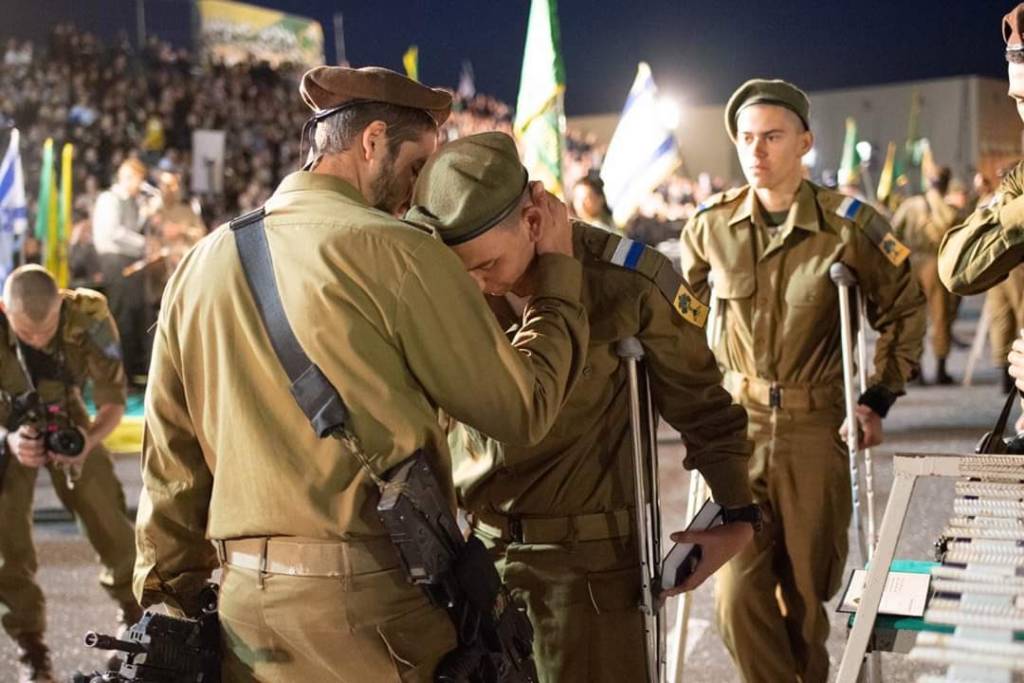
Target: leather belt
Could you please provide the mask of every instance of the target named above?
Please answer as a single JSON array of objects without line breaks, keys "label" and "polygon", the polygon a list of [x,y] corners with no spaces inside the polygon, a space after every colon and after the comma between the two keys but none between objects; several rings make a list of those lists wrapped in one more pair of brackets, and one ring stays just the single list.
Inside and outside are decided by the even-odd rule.
[{"label": "leather belt", "polygon": [[474,530],[492,538],[519,544],[553,544],[577,541],[590,541],[617,538],[631,535],[634,531],[632,509],[621,509],[603,513],[593,513],[559,517],[527,517],[486,512],[472,514]]},{"label": "leather belt", "polygon": [[324,577],[348,576],[393,568],[399,566],[398,556],[390,539],[386,537],[354,541],[343,541],[283,536],[214,540],[219,560],[224,564],[239,568],[257,571],[263,574],[281,574],[295,576]]},{"label": "leather belt", "polygon": [[807,411],[834,406],[842,395],[841,388],[829,385],[787,384],[730,371],[725,374],[723,385],[738,401],[750,403],[766,407],[798,411]]}]

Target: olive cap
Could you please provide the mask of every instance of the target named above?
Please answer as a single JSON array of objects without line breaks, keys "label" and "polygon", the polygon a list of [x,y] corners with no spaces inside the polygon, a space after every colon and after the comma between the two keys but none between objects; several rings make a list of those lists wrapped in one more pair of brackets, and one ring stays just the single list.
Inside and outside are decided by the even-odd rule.
[{"label": "olive cap", "polygon": [[735,143],[737,134],[737,119],[739,114],[745,107],[756,104],[769,104],[783,107],[797,114],[807,129],[809,129],[809,101],[806,94],[796,86],[783,80],[752,79],[740,86],[729,99],[725,111],[725,124],[731,140]]},{"label": "olive cap", "polygon": [[382,102],[422,110],[429,114],[439,127],[445,122],[450,114],[452,98],[448,92],[423,85],[398,73],[382,67],[353,68],[333,66],[318,66],[306,72],[301,79],[300,92],[304,102],[317,113],[323,112],[359,102]]},{"label": "olive cap", "polygon": [[520,160],[514,140],[505,133],[487,132],[460,138],[446,144],[425,164],[418,177],[406,219],[431,226],[446,244],[453,246],[478,237],[501,222],[516,208],[528,184],[528,173]]}]

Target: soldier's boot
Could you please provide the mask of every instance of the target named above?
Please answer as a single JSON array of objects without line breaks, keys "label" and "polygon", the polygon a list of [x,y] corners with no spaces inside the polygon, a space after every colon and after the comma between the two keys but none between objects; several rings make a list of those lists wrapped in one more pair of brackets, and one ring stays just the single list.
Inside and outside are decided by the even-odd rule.
[{"label": "soldier's boot", "polygon": [[18,683],[56,683],[53,672],[49,649],[44,642],[42,633],[29,633],[20,635],[16,638],[18,667]]},{"label": "soldier's boot", "polygon": [[937,361],[936,384],[941,385],[950,385],[954,383],[953,378],[947,373],[946,366],[946,358],[939,358]]},{"label": "soldier's boot", "polygon": [[[119,607],[117,615],[118,627],[116,632],[118,638],[123,638],[127,631],[142,618],[144,612],[134,599],[127,599],[119,602]],[[123,653],[113,653],[107,660],[107,671],[119,671],[123,660]]]}]

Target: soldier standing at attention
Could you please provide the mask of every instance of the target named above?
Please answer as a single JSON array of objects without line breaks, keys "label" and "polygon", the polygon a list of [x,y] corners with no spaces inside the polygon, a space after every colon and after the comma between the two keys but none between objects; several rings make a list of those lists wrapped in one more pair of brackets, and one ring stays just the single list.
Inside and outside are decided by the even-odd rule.
[{"label": "soldier standing at attention", "polygon": [[458,259],[434,234],[394,218],[406,210],[415,178],[436,146],[438,126],[448,118],[451,97],[382,68],[317,67],[303,75],[300,90],[312,113],[313,143],[305,170],[287,175],[264,207],[263,226],[274,284],[295,339],[348,406],[347,425],[362,447],[348,439],[318,438],[289,388],[289,377],[271,343],[241,265],[235,229],[219,229],[190,250],[168,283],[157,328],[147,404],[135,589],[144,605],[160,602],[195,615],[199,590],[219,563],[224,567],[219,608],[223,639],[225,681],[431,682],[439,660],[456,646],[456,632],[447,614],[408,581],[398,553],[377,514],[381,482],[418,450],[424,452],[454,512],[455,499],[449,453],[438,410],[498,437],[522,443],[538,442],[553,424],[567,392],[581,373],[590,329],[580,300],[582,268],[574,258],[566,210],[543,196],[537,266],[531,270],[530,300],[524,329],[510,344]]},{"label": "soldier standing at attention", "polygon": [[[135,555],[132,524],[127,514],[124,494],[102,440],[118,426],[124,413],[126,384],[117,329],[104,297],[88,289],[60,290],[51,275],[40,266],[28,265],[15,269],[5,282],[0,331],[0,389],[5,397],[1,407],[4,429],[0,429],[7,463],[0,476],[0,624],[18,646],[20,682],[48,682],[54,680],[49,652],[44,640],[46,622],[44,593],[34,579],[37,563],[31,532],[34,487],[40,468],[48,470],[60,502],[71,512],[101,561],[100,584],[119,606],[121,626],[133,624],[142,614],[130,590]],[[78,456],[51,452],[39,431],[51,425],[25,424],[14,430],[11,411],[34,389],[42,405],[61,411],[52,420],[52,427],[80,430],[85,444]],[[82,397],[82,388],[89,379],[98,411],[91,420]]]},{"label": "soldier standing at attention", "polygon": [[840,431],[844,415],[838,292],[829,275],[830,265],[841,261],[858,274],[860,292],[867,297],[869,323],[880,332],[869,387],[860,397],[856,412],[862,448],[882,442],[882,421],[918,363],[924,329],[923,299],[907,264],[908,250],[895,239],[888,224],[869,205],[803,180],[801,159],[814,144],[808,126],[809,104],[805,94],[791,83],[753,79],[737,89],[726,107],[726,125],[749,185],[711,197],[683,229],[681,243],[682,274],[702,298],[709,296],[709,274],[724,315],[724,335],[716,354],[726,370],[725,386],[749,413],[749,435],[755,444],[749,474],[755,500],[762,505],[765,530],[718,574],[717,620],[727,646],[745,681],[818,683],[827,680],[829,661],[825,645],[830,623],[823,604],[837,591],[846,558],[852,496],[846,450]]},{"label": "soldier standing at attention", "polygon": [[[657,251],[579,221],[573,225],[574,255],[583,268],[583,298],[592,330],[583,377],[567,397],[549,436],[533,446],[490,439],[470,426],[458,425],[449,437],[461,501],[470,514],[475,534],[491,549],[506,585],[526,603],[535,630],[534,655],[542,683],[647,680],[643,622],[639,611],[641,579],[635,529],[634,472],[625,363],[616,352],[617,342],[631,336],[640,339],[657,409],[682,434],[687,446],[686,467],[702,472],[731,524],[685,537],[703,546],[703,560],[680,590],[694,588],[749,542],[760,519],[747,482],[746,414],[721,387],[721,375],[704,338],[703,326],[707,313],[669,261]],[[477,134],[448,143],[428,162],[418,180],[407,219],[429,223],[460,258],[511,337],[523,325],[529,270],[535,260],[541,213],[512,138],[502,132]]]},{"label": "soldier standing at attention", "polygon": [[939,245],[944,235],[957,221],[961,216],[957,208],[947,201],[946,196],[950,187],[951,173],[949,167],[940,167],[933,178],[929,179],[930,187],[924,194],[911,197],[902,202],[893,215],[892,224],[899,239],[911,249],[911,264],[927,302],[927,315],[930,325],[931,347],[937,363],[935,383],[941,385],[953,384],[953,378],[947,373],[946,360],[950,351],[953,321],[956,305],[956,297],[943,286],[938,277],[937,254]]}]

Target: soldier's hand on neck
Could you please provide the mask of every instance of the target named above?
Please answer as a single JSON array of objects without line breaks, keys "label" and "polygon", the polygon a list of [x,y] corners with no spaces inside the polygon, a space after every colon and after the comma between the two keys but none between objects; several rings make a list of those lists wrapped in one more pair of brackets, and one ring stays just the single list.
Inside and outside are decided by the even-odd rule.
[{"label": "soldier's hand on neck", "polygon": [[541,235],[536,245],[537,254],[557,253],[569,256],[573,256],[572,231],[567,206],[560,200],[545,189],[541,182],[532,182],[530,188],[532,202],[542,211]]}]

